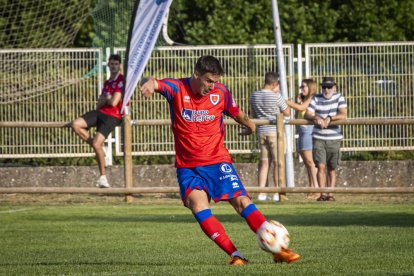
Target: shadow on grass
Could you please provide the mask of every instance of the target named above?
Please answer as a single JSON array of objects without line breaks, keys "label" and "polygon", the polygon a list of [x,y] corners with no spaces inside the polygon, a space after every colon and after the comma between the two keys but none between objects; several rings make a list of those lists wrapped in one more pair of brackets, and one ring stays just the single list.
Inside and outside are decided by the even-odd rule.
[{"label": "shadow on grass", "polygon": [[[371,211],[359,212],[342,212],[328,211],[323,213],[311,214],[299,214],[295,215],[289,214],[282,214],[266,215],[267,218],[276,220],[290,226],[346,226],[350,225],[369,226],[409,227],[414,227],[414,214],[403,213],[399,212],[393,213],[375,212]],[[171,215],[167,214],[126,216],[122,214],[117,215],[112,213],[105,216],[88,215],[82,214],[77,216],[73,215],[53,216],[41,216],[34,215],[27,219],[32,220],[47,220],[71,222],[91,222],[102,223],[107,222],[130,223],[158,222],[161,223],[195,223],[194,217],[190,214]],[[237,223],[244,222],[244,219],[236,213],[216,216],[219,220],[225,223]]]}]

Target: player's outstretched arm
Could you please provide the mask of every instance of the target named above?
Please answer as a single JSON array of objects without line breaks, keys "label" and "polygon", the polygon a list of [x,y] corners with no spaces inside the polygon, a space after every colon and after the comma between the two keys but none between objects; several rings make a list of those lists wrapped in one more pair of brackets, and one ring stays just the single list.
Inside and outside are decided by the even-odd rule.
[{"label": "player's outstretched arm", "polygon": [[150,78],[146,78],[142,79],[140,87],[142,95],[148,98],[149,97],[156,91],[158,91],[158,84],[154,77],[148,77]]},{"label": "player's outstretched arm", "polygon": [[236,116],[233,119],[244,127],[241,133],[239,134],[244,135],[249,135],[255,132],[256,130],[256,126],[253,122],[248,116],[248,115],[243,112],[243,111],[239,111],[241,112]]}]

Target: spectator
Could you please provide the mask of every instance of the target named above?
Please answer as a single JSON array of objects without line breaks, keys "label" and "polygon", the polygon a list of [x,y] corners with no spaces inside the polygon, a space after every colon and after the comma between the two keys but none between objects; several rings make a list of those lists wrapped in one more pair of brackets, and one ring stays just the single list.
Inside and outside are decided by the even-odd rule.
[{"label": "spectator", "polygon": [[[123,76],[120,72],[121,66],[121,56],[113,54],[109,57],[108,64],[110,71],[110,77],[104,84],[101,95],[99,97],[96,105],[96,109],[88,112],[73,121],[71,124],[73,131],[84,141],[91,145],[95,152],[100,174],[97,185],[100,188],[109,188],[110,186],[106,177],[105,158],[103,147],[104,142],[109,135],[122,121],[122,117],[120,112],[122,105],[122,92],[124,81]],[[94,137],[91,137],[88,130],[96,125],[96,133]]]},{"label": "spectator", "polygon": [[[265,75],[265,82],[263,87],[261,90],[253,92],[251,96],[251,110],[253,118],[262,119],[266,119],[276,121],[277,114],[281,113],[286,116],[290,116],[290,109],[280,93],[280,86],[278,74],[274,72],[267,72]],[[278,177],[277,144],[277,134],[275,125],[264,125],[257,128],[260,151],[260,158],[258,168],[258,183],[260,188],[265,187],[268,180],[268,175],[269,169],[273,164],[273,177],[275,186],[279,188]],[[274,201],[282,201],[287,200],[286,195],[276,193],[272,196]],[[260,193],[258,197],[259,200],[267,200],[267,193]],[[286,184],[280,183],[284,186]]]},{"label": "spectator", "polygon": [[[313,97],[305,114],[305,118],[314,122],[315,126],[312,134],[313,140],[313,158],[317,168],[317,177],[320,188],[324,188],[326,185],[333,188],[336,184],[336,169],[340,160],[340,148],[343,135],[340,126],[336,125],[331,125],[331,122],[346,119],[347,115],[347,104],[344,97],[337,91],[337,87],[333,77],[324,77],[322,83],[322,93],[318,94]],[[332,194],[321,193],[317,201],[326,201],[335,200]]]},{"label": "spectator", "polygon": [[[317,169],[314,163],[312,153],[312,134],[314,126],[312,125],[301,125],[297,127],[299,136],[298,141],[298,151],[306,167],[307,171],[309,186],[313,188],[318,188],[319,186],[317,180]],[[300,89],[297,100],[297,104],[289,100],[287,103],[290,107],[297,111],[297,119],[303,119],[306,111],[311,101],[312,97],[316,94],[317,90],[317,86],[316,82],[312,79],[304,79],[301,84]],[[316,199],[320,195],[316,193],[311,193],[307,195],[307,199]]]}]

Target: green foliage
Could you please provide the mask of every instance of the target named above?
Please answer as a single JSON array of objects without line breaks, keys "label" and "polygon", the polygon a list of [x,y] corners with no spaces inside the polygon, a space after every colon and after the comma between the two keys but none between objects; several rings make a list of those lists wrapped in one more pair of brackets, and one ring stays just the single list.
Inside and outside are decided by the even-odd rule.
[{"label": "green foliage", "polygon": [[79,31],[74,41],[74,46],[82,48],[91,47],[93,46],[93,41],[96,35],[96,33],[94,27],[93,18],[90,14],[86,19],[85,22],[82,27]]},{"label": "green foliage", "polygon": [[[57,47],[70,44],[82,25],[73,45],[85,47],[125,46],[134,1],[124,0],[72,0],[69,5],[63,1],[56,0],[44,1],[33,1],[37,6],[30,2],[5,0],[0,3],[0,31],[1,47]],[[279,2],[280,19],[284,43],[306,43],[346,41],[353,42],[382,41],[411,41],[414,36],[414,1],[380,0],[368,0],[364,1],[354,0],[287,0]],[[274,42],[273,23],[271,1],[267,0],[250,1],[246,0],[174,0],[171,6],[169,21],[169,35],[175,41],[193,45],[240,44],[265,44]],[[85,8],[89,6],[90,15],[85,22]]]},{"label": "green foliage", "polygon": [[2,251],[0,261],[0,275],[7,275],[410,275],[414,273],[412,262],[412,242],[414,226],[414,205],[380,201],[349,203],[333,202],[328,204],[312,203],[265,204],[257,203],[258,207],[267,218],[278,220],[286,226],[291,235],[291,246],[303,256],[301,261],[291,264],[275,264],[269,254],[259,249],[254,235],[242,218],[227,204],[215,204],[213,212],[223,224],[229,236],[250,262],[246,267],[231,267],[226,262],[228,256],[213,243],[200,229],[190,211],[182,206],[178,198],[164,204],[155,198],[147,201],[143,198],[135,204],[71,204],[47,206],[43,204],[0,204],[1,221],[0,226],[0,247]]},{"label": "green foliage", "polygon": [[342,160],[347,160],[368,161],[377,160],[381,161],[388,160],[414,160],[414,151],[375,151],[373,152],[346,152],[342,154]]},{"label": "green foliage", "polygon": [[[355,0],[289,0],[278,2],[283,41],[285,43],[309,43],[347,41],[352,42],[383,41],[403,41],[412,39],[414,30],[414,1],[378,0],[359,1]],[[190,44],[249,44],[274,43],[273,23],[271,1],[265,0],[252,1],[226,0],[205,1],[201,0],[175,0],[171,6],[169,22],[169,33],[173,40]]]},{"label": "green foliage", "polygon": [[135,1],[115,0],[106,0],[104,1],[98,1],[98,2],[92,13],[94,19],[95,27],[94,47],[122,47],[127,45],[128,33],[130,23]]},{"label": "green foliage", "polygon": [[337,22],[337,32],[336,37],[338,41],[398,41],[411,40],[413,32],[414,16],[412,12],[414,5],[414,1],[403,1],[389,0],[385,1],[373,0],[360,1],[356,0],[343,1],[332,1],[338,10],[341,16]]},{"label": "green foliage", "polygon": [[0,41],[0,48],[35,48],[64,47],[71,46],[76,35],[81,27],[88,12],[88,7],[90,4],[90,0],[79,0],[63,1],[59,0],[37,1],[24,1],[4,0],[0,2]]}]

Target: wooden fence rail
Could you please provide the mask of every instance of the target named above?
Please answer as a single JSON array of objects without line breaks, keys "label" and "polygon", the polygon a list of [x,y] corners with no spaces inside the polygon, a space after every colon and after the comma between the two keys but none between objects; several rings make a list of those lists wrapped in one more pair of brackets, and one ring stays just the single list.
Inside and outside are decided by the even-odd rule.
[{"label": "wooden fence rail", "polygon": [[[49,194],[53,193],[60,194],[125,194],[123,195],[158,193],[179,193],[179,187],[146,187],[124,188],[95,188],[67,187],[9,187],[7,188],[0,188],[0,194]],[[370,194],[395,193],[414,193],[414,187],[383,187],[361,188],[344,188],[340,187],[332,188],[319,188],[301,187],[285,188],[267,187],[263,188],[255,187],[246,187],[246,190],[250,193],[314,193],[318,192],[331,193]]]},{"label": "wooden fence rail", "polygon": [[[151,187],[133,188],[131,179],[132,165],[131,164],[126,166],[125,176],[126,180],[125,188],[112,188],[108,189],[90,188],[77,188],[73,187],[69,188],[51,187],[12,187],[6,188],[0,187],[0,194],[23,193],[33,194],[38,193],[80,194],[124,194],[127,201],[132,201],[131,194],[156,193],[179,193],[178,187]],[[287,188],[267,187],[263,188],[255,187],[246,187],[247,191],[251,193],[267,192],[270,193],[309,193],[313,192],[336,193],[352,193],[365,194],[369,193],[373,194],[380,193],[414,193],[414,187],[408,187],[380,188],[376,187],[370,188],[342,188],[338,187],[332,188],[317,188],[301,187]],[[412,119],[350,119],[334,121],[331,125],[397,125],[414,124],[414,118]],[[70,122],[0,122],[0,127],[9,128],[61,128],[70,126]],[[281,119],[284,124],[295,125],[310,125],[314,123],[304,119],[297,119],[289,120],[283,119],[282,115],[279,115],[279,119],[278,137],[284,137],[284,128],[279,126],[283,125]],[[130,125],[167,125],[172,122],[169,120],[129,120],[124,120]],[[253,122],[257,125],[263,125],[274,124],[277,122],[272,122],[268,120],[260,120],[254,119]],[[284,177],[285,166],[279,166],[279,175],[282,176],[281,183],[285,181]],[[231,119],[227,119],[223,121],[229,125],[237,125],[238,123]],[[130,153],[125,153],[129,162],[131,162]],[[279,147],[283,149],[285,145],[282,143]]]},{"label": "wooden fence rail", "polygon": [[[332,125],[405,125],[414,124],[414,118],[410,119],[352,119],[340,120],[331,122]],[[56,128],[69,127],[71,122],[26,122],[11,121],[7,122],[0,122],[0,127],[7,128]],[[152,125],[167,125],[171,124],[171,120],[167,119],[163,120],[131,120],[131,124],[139,126]],[[314,124],[314,123],[305,119],[293,119],[289,120],[285,120],[285,124],[294,125],[310,125]],[[257,125],[264,125],[273,124],[277,123],[269,120],[265,120],[253,119],[252,121]],[[237,125],[238,123],[231,119],[225,119],[224,122],[228,125]]]}]

